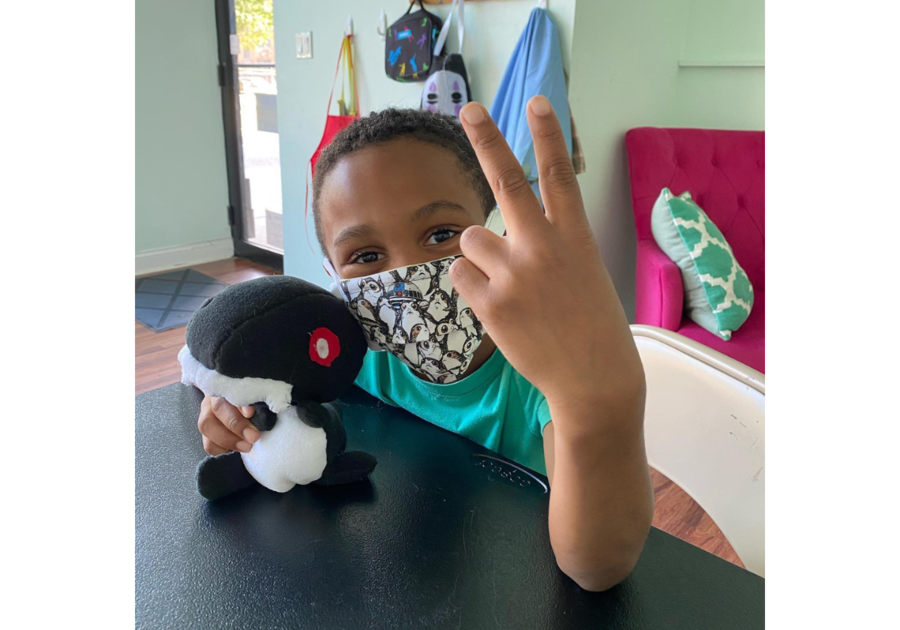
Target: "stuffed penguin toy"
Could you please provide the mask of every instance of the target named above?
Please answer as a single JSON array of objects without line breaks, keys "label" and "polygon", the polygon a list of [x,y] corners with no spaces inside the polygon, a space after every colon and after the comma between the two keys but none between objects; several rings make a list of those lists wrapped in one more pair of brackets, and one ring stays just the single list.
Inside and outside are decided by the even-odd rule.
[{"label": "stuffed penguin toy", "polygon": [[297,485],[311,484],[331,485],[363,480],[377,465],[374,457],[364,452],[345,452],[346,436],[339,407],[330,403],[349,390],[361,368],[368,344],[359,325],[340,299],[316,285],[288,276],[270,276],[236,284],[207,300],[194,315],[187,326],[186,344],[179,354],[183,384],[195,386],[209,396],[223,397],[235,406],[251,405],[256,409],[251,421],[261,434],[248,453],[233,452],[204,458],[197,467],[197,489],[204,498],[212,501],[257,483],[282,494]]}]

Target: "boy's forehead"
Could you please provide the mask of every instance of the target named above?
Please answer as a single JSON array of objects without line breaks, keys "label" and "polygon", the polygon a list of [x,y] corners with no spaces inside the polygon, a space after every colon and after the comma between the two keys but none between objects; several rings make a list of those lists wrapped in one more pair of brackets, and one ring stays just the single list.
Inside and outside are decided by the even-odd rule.
[{"label": "boy's forehead", "polygon": [[329,174],[321,190],[321,197],[318,207],[323,228],[338,224],[361,223],[380,223],[392,220],[400,220],[420,208],[437,200],[446,200],[474,210],[480,209],[480,199],[452,153],[434,145],[410,138],[402,138],[391,142],[366,148],[341,158]]}]

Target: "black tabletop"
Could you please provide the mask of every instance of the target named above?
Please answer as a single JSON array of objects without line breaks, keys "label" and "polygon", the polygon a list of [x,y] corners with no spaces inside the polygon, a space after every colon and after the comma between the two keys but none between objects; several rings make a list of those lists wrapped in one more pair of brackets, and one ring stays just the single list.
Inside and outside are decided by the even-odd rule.
[{"label": "black tabletop", "polygon": [[559,571],[554,561],[547,531],[548,498],[541,484],[547,479],[518,473],[488,450],[399,410],[383,405],[357,389],[343,401],[349,449],[369,451],[380,461],[370,481],[341,487],[298,487],[283,495],[256,487],[215,503],[207,503],[194,491],[194,466],[204,456],[196,425],[201,395],[179,383],[136,397],[136,627],[141,628],[516,628],[691,628],[763,628],[765,580],[658,530],[652,530],[636,569],[624,583],[605,593],[586,593]]}]

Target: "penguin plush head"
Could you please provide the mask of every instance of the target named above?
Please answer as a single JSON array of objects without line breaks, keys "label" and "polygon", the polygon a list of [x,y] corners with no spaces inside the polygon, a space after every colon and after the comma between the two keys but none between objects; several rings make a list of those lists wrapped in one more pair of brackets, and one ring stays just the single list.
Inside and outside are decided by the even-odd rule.
[{"label": "penguin plush head", "polygon": [[297,278],[286,276],[269,276],[233,285],[206,301],[191,319],[187,327],[186,344],[179,354],[182,370],[182,383],[196,386],[208,395],[224,397],[234,405],[250,405],[264,401],[274,413],[279,413],[292,404],[307,401],[322,403],[335,400],[350,388],[361,368],[367,345],[362,329],[341,300],[322,288]]}]

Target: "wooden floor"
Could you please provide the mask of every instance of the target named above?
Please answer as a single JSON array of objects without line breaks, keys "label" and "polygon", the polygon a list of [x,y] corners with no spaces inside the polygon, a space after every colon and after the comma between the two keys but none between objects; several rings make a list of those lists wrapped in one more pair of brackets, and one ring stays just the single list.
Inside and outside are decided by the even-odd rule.
[{"label": "wooden floor", "polygon": [[[743,566],[738,557],[717,526],[701,507],[676,485],[659,472],[651,468],[651,475],[656,502],[653,525],[658,528],[735,564]],[[178,328],[156,333],[136,322],[135,352],[136,356],[136,395],[144,392],[180,381],[180,368],[177,361],[177,354],[185,342],[185,327]],[[273,270],[242,259],[230,259],[222,261],[194,266],[196,270],[226,283],[231,284],[267,275],[276,274]]]},{"label": "wooden floor", "polygon": [[[135,321],[136,337],[135,343],[136,365],[135,369],[136,383],[136,395],[141,393],[180,381],[180,367],[177,360],[177,353],[185,345],[185,326],[157,333]],[[231,284],[277,273],[272,269],[252,263],[245,259],[232,259],[192,266],[193,269],[226,283]]]}]

